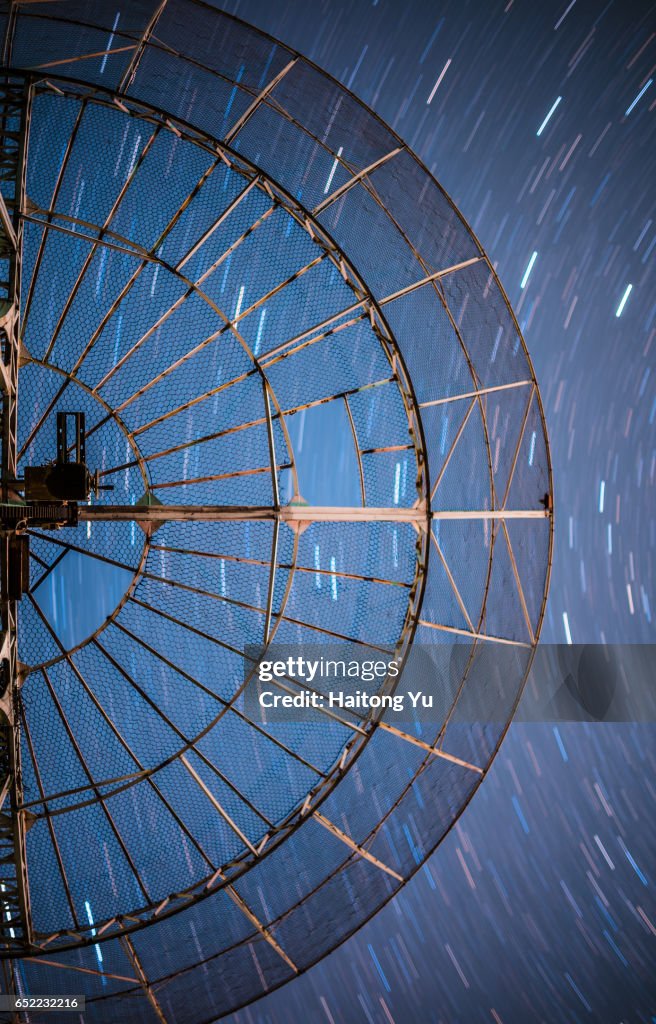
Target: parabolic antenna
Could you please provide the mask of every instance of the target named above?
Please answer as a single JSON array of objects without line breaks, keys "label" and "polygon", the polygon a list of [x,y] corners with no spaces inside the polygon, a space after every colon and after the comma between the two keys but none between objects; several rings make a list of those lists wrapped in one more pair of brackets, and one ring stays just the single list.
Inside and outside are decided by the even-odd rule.
[{"label": "parabolic antenna", "polygon": [[[347,90],[301,56],[250,26],[194,0],[102,3],[63,1],[4,5],[0,230],[3,388],[0,936],[6,991],[86,993],[85,1020],[211,1021],[279,986],[342,942],[398,890],[447,833],[483,777],[511,720],[539,636],[552,557],[551,472],[540,395],[518,325],[487,257],[449,198],[403,142]],[[405,660],[418,647],[448,654],[448,670],[427,681],[439,696],[439,715],[405,730],[383,714],[310,712],[300,721],[258,722],[243,700],[255,664],[244,645],[348,643],[376,656]]]}]

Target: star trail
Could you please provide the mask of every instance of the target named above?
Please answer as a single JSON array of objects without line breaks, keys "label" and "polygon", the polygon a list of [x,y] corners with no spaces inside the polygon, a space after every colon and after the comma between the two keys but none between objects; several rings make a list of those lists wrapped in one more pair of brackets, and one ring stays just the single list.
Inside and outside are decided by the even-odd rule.
[{"label": "star trail", "polygon": [[[654,279],[656,216],[654,211],[656,19],[649,3],[581,0],[541,4],[375,0],[320,0],[311,6],[298,0],[240,0],[218,5],[287,41],[344,82],[398,131],[455,200],[493,260],[525,335],[543,395],[554,463],[556,540],[552,581],[543,636],[547,642],[653,642],[656,450],[654,445],[656,298]],[[653,725],[513,725],[485,784],[438,852],[394,901],[343,948],[302,978],[233,1018],[240,1024],[280,1024],[287,1021],[445,1022],[650,1022],[656,1019],[654,873],[654,729]]]}]

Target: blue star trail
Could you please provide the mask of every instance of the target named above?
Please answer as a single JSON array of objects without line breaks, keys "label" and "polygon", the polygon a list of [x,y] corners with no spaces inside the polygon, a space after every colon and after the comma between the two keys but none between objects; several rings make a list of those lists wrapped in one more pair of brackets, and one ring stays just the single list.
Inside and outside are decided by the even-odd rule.
[{"label": "blue star trail", "polygon": [[[305,0],[237,0],[219,5],[295,46],[342,81],[392,125],[448,190],[490,254],[522,326],[542,391],[554,462],[556,544],[543,641],[653,643],[655,556],[656,285],[654,280],[656,147],[656,27],[649,3],[576,0],[542,4],[459,2]],[[656,934],[654,827],[656,813],[654,725],[514,724],[486,781],[438,853],[394,901],[342,948],[302,978],[231,1019],[238,1024],[282,1024],[292,1020],[331,1022],[494,1024],[654,1022],[656,1003],[653,963]]]}]

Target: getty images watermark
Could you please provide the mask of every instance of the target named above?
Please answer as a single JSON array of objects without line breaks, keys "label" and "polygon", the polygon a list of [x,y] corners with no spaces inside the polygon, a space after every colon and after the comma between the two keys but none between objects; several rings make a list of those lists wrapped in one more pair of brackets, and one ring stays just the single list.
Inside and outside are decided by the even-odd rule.
[{"label": "getty images watermark", "polygon": [[[393,654],[352,643],[330,644],[272,644],[265,650],[253,646],[244,648],[245,687],[240,702],[248,716],[259,722],[320,720],[326,712],[355,721],[383,717],[388,721],[442,723],[447,716],[462,723],[505,722],[513,713],[517,721],[656,721],[656,690],[653,679],[656,649],[652,646],[606,645],[540,645],[531,664],[531,651],[524,646],[477,644],[412,645],[404,666]],[[524,695],[516,708],[518,693],[525,677]]]},{"label": "getty images watermark", "polygon": [[[402,712],[406,698],[413,709],[417,709],[421,700],[426,708],[432,706],[432,697],[421,691],[402,693],[360,688],[358,684],[377,684],[382,688],[387,680],[393,686],[400,676],[401,666],[397,660],[378,660],[322,656],[308,657],[298,654],[275,660],[264,659],[257,662],[256,675],[258,684],[257,699],[262,709],[290,709],[323,708],[358,711],[386,709]],[[298,683],[298,692],[288,692],[285,681]],[[283,684],[268,688],[262,684]]]}]

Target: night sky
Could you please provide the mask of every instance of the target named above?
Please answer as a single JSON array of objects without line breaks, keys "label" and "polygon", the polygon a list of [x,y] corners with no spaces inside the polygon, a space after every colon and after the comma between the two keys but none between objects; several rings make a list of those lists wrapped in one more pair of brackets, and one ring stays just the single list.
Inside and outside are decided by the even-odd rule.
[{"label": "night sky", "polygon": [[[539,4],[519,0],[433,3],[416,0],[238,0],[220,5],[306,54],[356,92],[412,146],[459,206],[491,257],[518,315],[542,390],[554,462],[556,537],[554,566],[543,641],[653,643],[656,453],[654,443],[656,322],[654,181],[656,177],[656,10],[647,3],[577,1]],[[656,928],[655,725],[544,725],[514,725],[488,778],[437,853],[400,896],[341,949],[300,979],[231,1019],[242,1024],[281,1024],[290,1020],[394,1022],[527,1022],[656,1022]]]}]

